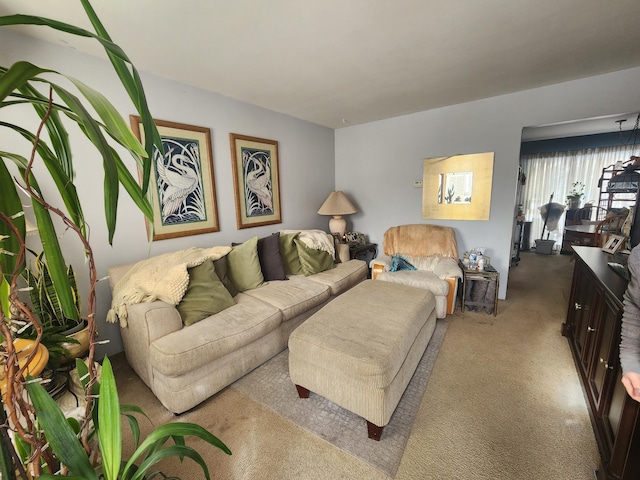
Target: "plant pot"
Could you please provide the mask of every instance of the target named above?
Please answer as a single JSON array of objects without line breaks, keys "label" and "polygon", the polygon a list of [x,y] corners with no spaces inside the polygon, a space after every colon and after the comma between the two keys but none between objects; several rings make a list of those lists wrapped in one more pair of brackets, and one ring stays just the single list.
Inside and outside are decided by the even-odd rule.
[{"label": "plant pot", "polygon": [[580,206],[580,199],[578,198],[576,199],[568,199],[568,206],[569,210],[575,210],[579,208]]},{"label": "plant pot", "polygon": [[536,249],[536,253],[549,255],[553,253],[553,248],[555,244],[554,240],[535,239]]},{"label": "plant pot", "polygon": [[78,358],[82,358],[88,354],[90,341],[89,332],[89,328],[86,321],[65,333],[66,336],[79,342],[80,343],[71,343],[64,342],[60,345],[70,353],[62,358],[61,363],[68,363]]}]

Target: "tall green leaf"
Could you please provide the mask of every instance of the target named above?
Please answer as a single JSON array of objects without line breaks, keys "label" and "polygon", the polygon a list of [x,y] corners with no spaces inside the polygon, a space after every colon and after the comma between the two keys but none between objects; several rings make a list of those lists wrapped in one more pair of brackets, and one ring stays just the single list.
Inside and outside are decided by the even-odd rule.
[{"label": "tall green leaf", "polygon": [[162,460],[170,457],[189,458],[199,464],[203,471],[207,480],[210,479],[208,468],[202,456],[195,450],[193,448],[181,445],[174,445],[154,451],[150,453],[140,465],[136,472],[132,475],[131,480],[144,480],[148,470]]},{"label": "tall green leaf", "polygon": [[[67,272],[67,268],[58,239],[57,233],[49,212],[49,211],[38,202],[34,200],[33,207],[39,234],[47,264],[60,304],[66,317],[73,320],[78,321],[79,317],[72,289]],[[41,191],[35,178],[32,173],[30,176],[30,183],[33,189],[42,197]],[[26,171],[21,170],[23,177],[26,176]]]},{"label": "tall green leaf", "polygon": [[[149,434],[134,452],[124,468],[122,474],[124,478],[135,465],[135,461],[143,455],[149,449],[154,452],[159,451],[157,447],[163,444],[168,438],[175,437],[195,436],[218,448],[230,456],[231,452],[223,442],[199,425],[191,423],[176,422],[172,422],[159,427]],[[207,478],[210,478],[206,466],[203,470]]]},{"label": "tall green leaf", "polygon": [[74,174],[72,165],[71,146],[69,142],[69,136],[61,120],[57,106],[53,104],[53,108],[49,111],[49,98],[42,94],[31,84],[27,83],[18,90],[28,99],[38,115],[42,120],[48,114],[48,120],[45,125],[52,146],[55,152],[55,155],[61,167],[67,176],[73,180]]},{"label": "tall green leaf", "polygon": [[113,150],[108,143],[101,130],[100,126],[90,114],[78,98],[66,90],[57,86],[53,86],[56,92],[76,115],[79,119],[79,125],[87,137],[94,145],[102,157],[103,161],[104,175],[104,203],[106,220],[108,229],[109,243],[112,244],[116,221],[119,182],[117,169]]},{"label": "tall green leaf", "polygon": [[88,480],[99,480],[89,461],[88,457],[75,433],[65,418],[60,408],[42,386],[35,382],[29,382],[27,386],[28,393],[36,410],[38,421],[43,430],[52,450],[63,464],[67,466],[72,474]]},{"label": "tall green leaf", "polygon": [[[37,145],[37,152],[50,174],[64,203],[68,215],[74,224],[78,226],[82,231],[86,236],[86,227],[84,221],[84,217],[80,201],[74,184],[72,180],[65,171],[56,154],[52,152],[44,141],[40,139]],[[36,141],[36,136],[24,128],[0,121],[0,125],[14,130],[32,144]],[[0,152],[0,157],[4,157],[12,159],[19,167],[26,168],[28,164],[27,158],[7,152]]]},{"label": "tall green leaf", "polygon": [[107,480],[117,480],[120,469],[121,453],[121,443],[122,437],[121,433],[120,412],[120,408],[114,375],[109,359],[105,357],[102,367],[100,390],[98,405],[98,416],[100,420],[98,431],[98,435],[103,463],[103,470]]},{"label": "tall green leaf", "polygon": [[79,27],[69,24],[43,17],[29,15],[15,14],[17,15],[0,16],[0,26],[23,25],[28,25],[45,26],[77,36],[93,38],[100,42],[105,49],[110,53],[128,62],[130,61],[124,51],[117,45],[112,42]]},{"label": "tall green leaf", "polygon": [[[0,309],[5,318],[11,318],[9,297],[10,293],[10,285],[4,275],[0,275]],[[3,335],[0,335],[0,341],[4,341]]]},{"label": "tall green leaf", "polygon": [[[108,56],[123,85],[127,91],[137,110],[142,120],[145,140],[145,148],[147,155],[144,160],[143,169],[143,182],[142,189],[144,195],[147,192],[150,179],[154,147],[160,152],[164,151],[159,133],[150,113],[143,86],[137,70],[133,64],[126,59],[121,57],[110,51],[106,50]],[[110,37],[88,0],[81,0],[84,9],[99,37],[106,41],[111,41]],[[125,63],[129,63],[131,67],[131,72]]]},{"label": "tall green leaf", "polygon": [[122,145],[126,147],[131,151],[141,156],[145,156],[146,153],[142,146],[120,114],[107,98],[103,95],[82,82],[72,77],[66,76],[78,89],[89,102],[104,123],[107,132]]},{"label": "tall green leaf", "polygon": [[[11,217],[23,211],[22,204],[17,192],[13,179],[4,162],[0,160],[0,211],[4,212],[7,216]],[[0,252],[5,251],[12,253],[0,253],[0,268],[3,276],[8,275],[12,275],[16,267],[17,256],[20,246],[20,242],[7,223],[0,219],[0,238],[6,237],[0,243]],[[25,220],[23,216],[13,218],[12,222],[17,228],[23,238],[26,232]]]},{"label": "tall green leaf", "polygon": [[0,479],[5,480],[15,480],[16,478],[14,464],[10,449],[13,449],[8,433],[8,429],[2,426],[7,422],[6,414],[4,408],[0,408]]},{"label": "tall green leaf", "polygon": [[[33,78],[40,74],[49,71],[47,70],[36,66],[28,62],[20,61],[11,66],[0,78],[0,101],[2,101],[15,90],[20,88]],[[4,17],[0,17],[0,26],[1,24],[1,19]]]}]

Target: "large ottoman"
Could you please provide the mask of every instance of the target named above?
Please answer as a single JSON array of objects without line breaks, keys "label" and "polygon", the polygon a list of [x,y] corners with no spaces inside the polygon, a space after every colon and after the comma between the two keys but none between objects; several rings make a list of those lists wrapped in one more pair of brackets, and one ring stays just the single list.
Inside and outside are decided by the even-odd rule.
[{"label": "large ottoman", "polygon": [[436,319],[434,294],[427,290],[386,282],[366,280],[333,300],[313,315],[291,333],[288,344],[290,376],[301,398],[307,398],[310,391],[323,396],[340,406],[364,418],[367,422],[369,438],[379,440],[416,368],[435,329]]}]

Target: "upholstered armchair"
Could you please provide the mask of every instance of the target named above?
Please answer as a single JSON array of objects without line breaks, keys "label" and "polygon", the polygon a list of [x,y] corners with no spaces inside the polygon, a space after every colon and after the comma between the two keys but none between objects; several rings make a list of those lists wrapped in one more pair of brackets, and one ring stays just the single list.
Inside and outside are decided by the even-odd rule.
[{"label": "upholstered armchair", "polygon": [[422,288],[432,291],[436,299],[436,318],[443,318],[454,312],[458,285],[458,279],[462,277],[462,272],[458,265],[458,251],[455,231],[450,227],[427,224],[411,224],[392,227],[385,232],[383,240],[383,255],[373,259],[370,263],[373,279]]}]

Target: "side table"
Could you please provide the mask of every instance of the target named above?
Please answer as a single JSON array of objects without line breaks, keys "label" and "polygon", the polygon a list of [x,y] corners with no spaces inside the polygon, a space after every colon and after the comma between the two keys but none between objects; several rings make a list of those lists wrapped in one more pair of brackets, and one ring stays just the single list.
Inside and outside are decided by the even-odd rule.
[{"label": "side table", "polygon": [[[371,260],[377,256],[377,244],[373,243],[367,243],[363,244],[349,244],[349,253],[351,259],[357,259],[362,260],[366,262],[368,267]],[[371,272],[369,268],[368,278],[371,278]]]},{"label": "side table", "polygon": [[[490,313],[491,309],[494,316],[497,316],[499,281],[499,273],[491,266],[486,267],[483,271],[466,269],[463,263],[459,261],[459,265],[463,272],[461,306],[462,312],[465,312],[465,306],[479,307],[485,308]],[[471,300],[471,294],[475,292],[482,294],[482,299]],[[491,296],[491,286],[495,290]]]}]

